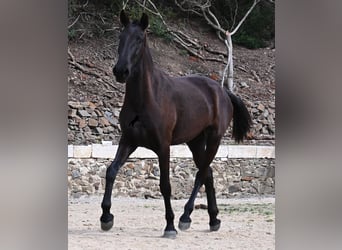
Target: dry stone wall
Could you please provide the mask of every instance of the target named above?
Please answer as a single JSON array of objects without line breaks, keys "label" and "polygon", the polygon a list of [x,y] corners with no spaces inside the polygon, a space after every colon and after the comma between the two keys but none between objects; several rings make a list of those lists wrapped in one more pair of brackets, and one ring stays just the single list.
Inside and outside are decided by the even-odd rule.
[{"label": "dry stone wall", "polygon": [[[217,197],[244,197],[252,195],[275,195],[275,160],[266,158],[252,159],[238,159],[216,158],[212,164],[215,186]],[[114,185],[113,194],[114,196],[149,198],[161,198],[161,194],[159,188],[159,178],[160,174],[157,159],[151,159],[143,160],[141,159],[131,159],[120,169]],[[88,158],[82,159],[70,158],[68,161],[68,189],[69,195],[76,197],[87,194],[96,194],[100,195],[104,193],[105,177],[106,169],[109,165],[111,161],[107,159],[98,159]],[[172,187],[172,199],[181,199],[189,197],[193,186],[197,169],[191,159],[170,158],[170,179]],[[199,196],[205,196],[205,189],[203,186],[199,192]]]},{"label": "dry stone wall", "polygon": [[[116,145],[119,140],[121,132],[119,121],[119,116],[122,105],[120,102],[113,103],[104,101],[92,102],[78,102],[68,101],[68,143],[78,145],[87,145],[93,143],[101,143],[101,141],[113,141]],[[269,144],[273,145],[275,137],[275,106],[273,101],[265,102],[258,101],[253,103],[246,101],[246,104],[250,112],[253,119],[253,126],[252,130],[253,134],[253,139],[245,142],[247,144]],[[231,133],[229,128],[225,137],[223,138],[222,143],[230,144],[234,143],[230,138]]]}]

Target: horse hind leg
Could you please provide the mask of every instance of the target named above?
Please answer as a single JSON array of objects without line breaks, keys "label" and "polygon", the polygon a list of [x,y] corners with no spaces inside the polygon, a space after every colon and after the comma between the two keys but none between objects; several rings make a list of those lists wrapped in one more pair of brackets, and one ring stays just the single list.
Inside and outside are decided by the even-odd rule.
[{"label": "horse hind leg", "polygon": [[194,202],[198,192],[200,188],[203,184],[201,180],[201,173],[202,175],[201,169],[202,169],[201,165],[203,162],[205,150],[206,137],[204,133],[201,134],[201,135],[197,137],[193,140],[187,143],[193,155],[193,158],[196,165],[199,170],[196,175],[194,186],[193,190],[188,201],[185,205],[184,207],[184,211],[181,217],[180,217],[178,226],[180,230],[184,231],[190,228],[191,222],[192,222],[190,216],[193,210],[194,206]]},{"label": "horse hind leg", "polygon": [[205,181],[205,188],[207,196],[208,208],[208,212],[210,220],[209,221],[210,231],[218,231],[220,227],[221,222],[217,217],[219,211],[218,211],[215,192],[214,185],[212,170],[210,166],[209,166],[216,154],[219,146],[220,140],[221,137],[217,136],[213,136],[208,138],[206,150],[206,166],[208,166],[207,171],[207,175]]},{"label": "horse hind leg", "polygon": [[210,231],[218,231],[220,227],[221,222],[218,218],[217,220],[218,210],[216,200],[212,170],[210,166],[208,169],[208,176],[205,183],[206,192],[207,196],[208,208],[208,212],[210,220],[209,221]]},{"label": "horse hind leg", "polygon": [[188,143],[188,145],[193,154],[193,157],[196,165],[199,170],[196,175],[195,184],[190,197],[184,208],[184,212],[180,218],[178,227],[182,230],[187,230],[191,224],[191,220],[190,216],[193,210],[194,206],[194,202],[198,192],[201,186],[205,184],[207,196],[208,206],[208,211],[210,219],[209,223],[210,231],[217,231],[220,227],[221,222],[217,217],[218,211],[213,180],[212,169],[210,168],[210,164],[214,158],[217,152],[220,142],[221,137],[216,134],[215,131],[207,131],[207,133],[203,133],[192,141]]}]

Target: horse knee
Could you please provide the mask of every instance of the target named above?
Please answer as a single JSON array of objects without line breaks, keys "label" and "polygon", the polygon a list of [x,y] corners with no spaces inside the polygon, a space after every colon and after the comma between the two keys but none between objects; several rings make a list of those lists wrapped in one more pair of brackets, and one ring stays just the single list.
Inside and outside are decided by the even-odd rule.
[{"label": "horse knee", "polygon": [[117,170],[113,167],[111,166],[107,168],[106,173],[106,178],[105,176],[106,182],[113,183],[115,179],[117,172]]}]

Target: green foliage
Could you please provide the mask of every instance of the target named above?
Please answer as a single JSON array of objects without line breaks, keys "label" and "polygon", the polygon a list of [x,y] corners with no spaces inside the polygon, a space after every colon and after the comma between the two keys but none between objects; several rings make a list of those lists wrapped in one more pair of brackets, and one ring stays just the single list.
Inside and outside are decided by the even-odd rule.
[{"label": "green foliage", "polygon": [[[111,29],[114,21],[122,8],[123,0],[91,0],[87,1],[81,0],[69,0],[68,5],[69,15],[69,24],[76,20],[77,16],[81,15],[79,21],[68,31],[69,39],[76,39],[80,37],[90,37],[106,35],[112,32],[105,32]],[[274,26],[274,18],[275,16],[274,5],[266,1],[260,1],[256,6],[237,32],[232,38],[234,43],[250,48],[256,48],[268,46],[268,41],[273,40],[275,31]],[[211,9],[221,24],[224,29],[232,30],[238,23],[248,10],[253,2],[252,0],[211,0]],[[153,0],[153,2],[161,13],[164,19],[168,22],[182,15],[185,18],[192,18],[191,13],[187,13],[180,11],[179,7],[173,1],[159,0]],[[159,17],[146,11],[150,19],[150,31],[157,36],[171,42],[172,37]],[[134,1],[128,1],[126,9],[132,19],[139,19],[144,9]]]},{"label": "green foliage", "polygon": [[76,33],[75,29],[72,29],[68,30],[68,37],[71,41],[72,40],[76,38]]},{"label": "green foliage", "polygon": [[255,36],[251,35],[250,35],[244,31],[243,31],[239,33],[238,33],[234,36],[232,36],[232,39],[234,43],[238,44],[250,49],[254,49],[264,47],[266,46],[266,42],[263,40]]},{"label": "green foliage", "polygon": [[[255,7],[237,32],[232,38],[234,43],[239,44],[248,48],[258,48],[267,46],[267,41],[274,39],[274,19],[275,17],[274,4],[264,1],[260,1]],[[231,30],[235,27],[252,5],[253,1],[251,0],[243,0],[239,1],[233,0],[216,0],[212,2],[212,8],[219,21],[224,28]]]},{"label": "green foliage", "polygon": [[[160,17],[159,17],[155,15],[147,13],[148,14],[149,14],[149,28],[151,32],[155,35],[164,39],[167,41],[171,41],[172,37],[168,31],[166,26],[164,24]],[[127,6],[127,11],[132,20],[133,19],[139,20],[141,16],[144,11],[144,9],[138,5]],[[164,8],[161,14],[163,17],[168,19],[172,17],[174,17],[174,15],[171,9],[169,8]]]},{"label": "green foliage", "polygon": [[171,41],[172,40],[172,36],[170,34],[167,30],[167,29],[161,20],[156,18],[154,18],[150,20],[150,29],[155,35],[164,39],[167,41]]}]

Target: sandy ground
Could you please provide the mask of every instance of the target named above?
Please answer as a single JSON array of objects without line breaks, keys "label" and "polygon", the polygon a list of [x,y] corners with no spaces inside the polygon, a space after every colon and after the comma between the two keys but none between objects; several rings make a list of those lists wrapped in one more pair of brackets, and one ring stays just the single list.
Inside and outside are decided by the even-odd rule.
[{"label": "sandy ground", "polygon": [[[178,231],[177,239],[168,239],[161,237],[165,226],[164,213],[164,204],[162,200],[127,198],[112,198],[112,212],[114,216],[114,227],[109,231],[105,232],[100,230],[100,220],[101,211],[100,204],[103,197],[96,196],[69,199],[68,230],[69,239],[68,243],[69,249],[162,249],[275,249],[275,216],[274,209],[275,201],[274,197],[262,198],[234,199],[218,199],[217,203],[220,211],[218,218],[222,220],[220,230],[216,232],[209,232],[209,220],[207,210],[197,209],[192,213],[192,225],[187,231]],[[178,220],[182,213],[185,200],[172,200],[172,204],[175,215],[175,226],[179,225]],[[206,199],[197,199],[195,204],[206,204]]]}]

